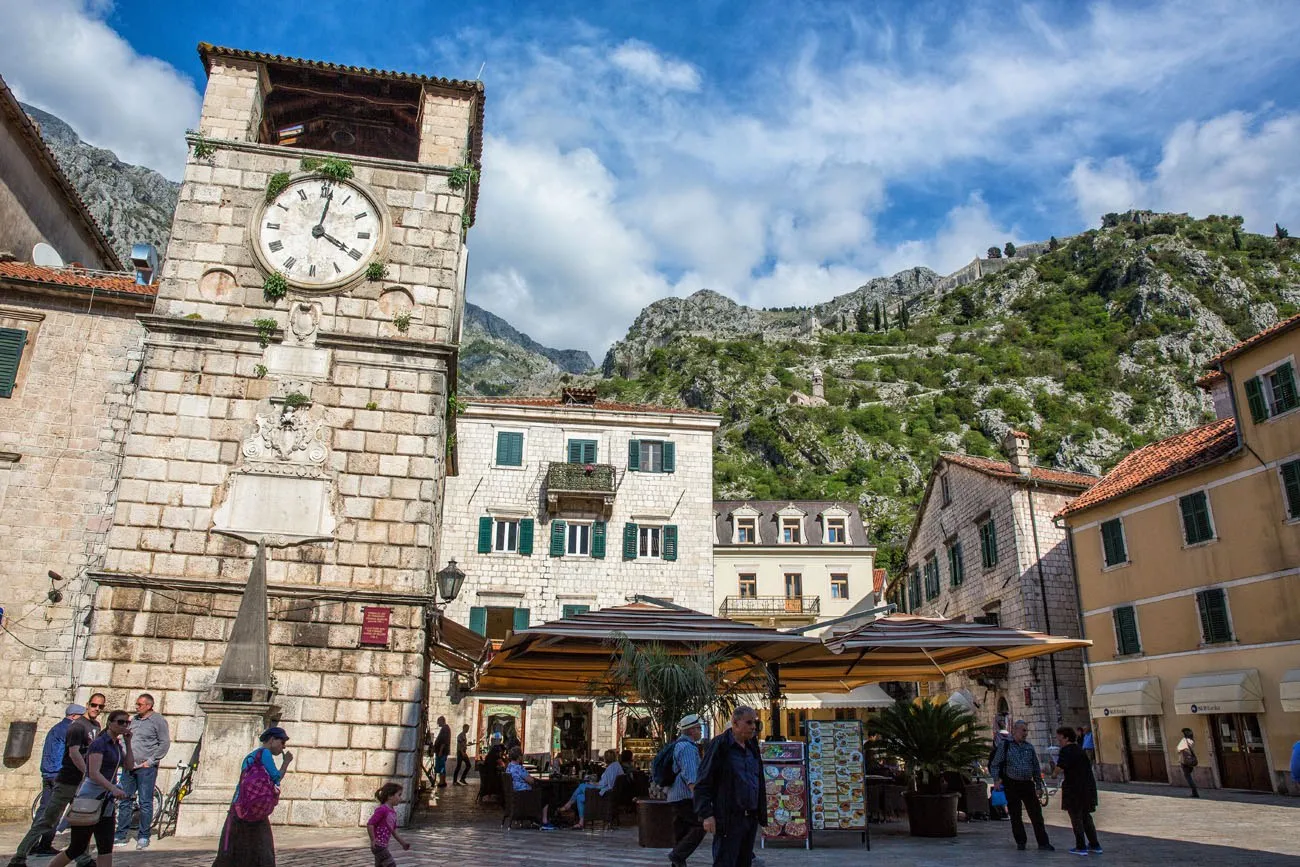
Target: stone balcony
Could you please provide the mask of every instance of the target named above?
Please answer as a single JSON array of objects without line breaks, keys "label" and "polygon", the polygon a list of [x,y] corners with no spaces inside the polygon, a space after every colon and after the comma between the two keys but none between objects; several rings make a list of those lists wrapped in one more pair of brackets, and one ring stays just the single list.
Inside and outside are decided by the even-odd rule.
[{"label": "stone balcony", "polygon": [[614,466],[607,464],[586,464],[553,462],[549,464],[545,472],[544,489],[548,513],[553,515],[571,511],[594,512],[607,516],[611,512],[617,487],[617,472]]},{"label": "stone balcony", "polygon": [[769,626],[805,625],[816,621],[820,614],[820,596],[787,597],[783,596],[727,596],[719,609],[720,616],[740,621]]}]

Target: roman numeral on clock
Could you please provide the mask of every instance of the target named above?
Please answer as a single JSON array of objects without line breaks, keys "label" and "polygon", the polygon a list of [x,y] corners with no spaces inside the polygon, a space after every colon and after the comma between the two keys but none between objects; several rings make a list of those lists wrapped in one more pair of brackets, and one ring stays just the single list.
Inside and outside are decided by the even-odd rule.
[{"label": "roman numeral on clock", "polygon": [[350,249],[349,252],[349,256],[355,260],[360,260],[362,257],[362,252],[356,249]]},{"label": "roman numeral on clock", "polygon": [[341,269],[339,267],[337,263],[331,263],[333,266],[334,270],[336,274],[341,273]]},{"label": "roman numeral on clock", "polygon": [[348,201],[349,201],[351,197],[350,194],[340,203],[340,206],[346,205]]},{"label": "roman numeral on clock", "polygon": [[357,239],[369,239],[371,233],[364,231],[357,233]]},{"label": "roman numeral on clock", "polygon": [[284,261],[283,265],[286,271],[290,270],[296,262],[296,258],[291,256]]},{"label": "roman numeral on clock", "polygon": [[359,213],[355,215],[354,220],[358,220],[364,218],[368,215],[368,212],[362,211],[364,212]]},{"label": "roman numeral on clock", "polygon": [[282,241],[276,240],[269,243],[269,248],[271,252],[276,252],[280,251],[283,247]]},{"label": "roman numeral on clock", "polygon": [[286,211],[286,213],[289,209],[288,206],[282,203],[281,203],[276,202],[276,206]]},{"label": "roman numeral on clock", "polygon": [[299,196],[302,201],[307,201],[308,197],[306,191],[300,188],[297,192]]},{"label": "roman numeral on clock", "polygon": [[316,267],[314,264],[309,267],[309,276],[313,277],[316,276]]},{"label": "roman numeral on clock", "polygon": [[266,222],[266,229],[280,230],[280,224],[278,223]]}]

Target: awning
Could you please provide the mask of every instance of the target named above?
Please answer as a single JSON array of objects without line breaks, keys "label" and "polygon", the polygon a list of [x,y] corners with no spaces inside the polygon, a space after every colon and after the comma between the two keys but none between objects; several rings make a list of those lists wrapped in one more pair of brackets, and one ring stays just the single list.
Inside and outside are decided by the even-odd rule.
[{"label": "awning", "polygon": [[486,638],[451,620],[439,613],[435,622],[436,629],[430,636],[429,654],[438,664],[458,674],[470,676],[486,656],[489,644]]},{"label": "awning", "polygon": [[877,684],[872,683],[861,686],[847,693],[796,693],[787,695],[783,705],[788,709],[823,709],[846,708],[879,708],[891,706],[896,702]]},{"label": "awning", "polygon": [[1300,712],[1300,669],[1293,669],[1286,672],[1283,676],[1280,683],[1280,695],[1282,710],[1292,712]]},{"label": "awning", "polygon": [[1099,685],[1093,693],[1090,702],[1090,706],[1093,717],[1131,716],[1163,716],[1161,691],[1158,677],[1144,679],[1120,681]]},{"label": "awning", "polygon": [[1260,713],[1264,711],[1263,694],[1258,671],[1253,669],[1196,674],[1181,679],[1176,686],[1174,698],[1175,709],[1178,714],[1230,713]]}]

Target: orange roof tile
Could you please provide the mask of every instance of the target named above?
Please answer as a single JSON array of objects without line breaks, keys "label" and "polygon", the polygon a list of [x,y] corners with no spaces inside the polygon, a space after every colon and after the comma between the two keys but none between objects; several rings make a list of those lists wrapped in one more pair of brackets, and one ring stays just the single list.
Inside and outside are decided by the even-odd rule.
[{"label": "orange roof tile", "polygon": [[89,272],[71,268],[53,268],[18,262],[0,262],[0,279],[47,285],[106,291],[140,296],[153,297],[157,295],[157,285],[138,285],[133,274],[124,272],[119,275],[102,272]]},{"label": "orange roof tile", "polygon": [[[1015,481],[1024,479],[1008,462],[962,454],[946,452],[941,454],[941,459],[993,477]],[[1077,488],[1088,488],[1097,482],[1097,477],[1088,474],[1038,467],[1031,467],[1031,479],[1044,484]]]},{"label": "orange roof tile", "polygon": [[1095,485],[1060,511],[1058,517],[1074,514],[1120,497],[1146,486],[1183,474],[1237,451],[1236,423],[1234,418],[1225,418],[1143,447],[1129,454]]},{"label": "orange roof tile", "polygon": [[1195,385],[1200,388],[1207,391],[1211,389],[1218,383],[1226,379],[1226,374],[1219,370],[1215,370],[1208,373],[1196,380]]},{"label": "orange roof tile", "polygon": [[714,414],[692,409],[598,400],[591,404],[573,403],[564,403],[560,398],[552,397],[475,397],[467,399],[467,403],[483,403],[499,405],[571,409],[580,410],[586,409],[591,410],[643,413],[655,413],[710,416]]},{"label": "orange roof tile", "polygon": [[1300,324],[1300,314],[1297,314],[1240,342],[1234,346],[1207,361],[1204,367],[1213,368],[1258,344],[1266,341]]},{"label": "orange roof tile", "polygon": [[883,591],[885,587],[887,579],[887,570],[883,568],[878,568],[873,570],[873,591],[876,595],[880,595]]}]

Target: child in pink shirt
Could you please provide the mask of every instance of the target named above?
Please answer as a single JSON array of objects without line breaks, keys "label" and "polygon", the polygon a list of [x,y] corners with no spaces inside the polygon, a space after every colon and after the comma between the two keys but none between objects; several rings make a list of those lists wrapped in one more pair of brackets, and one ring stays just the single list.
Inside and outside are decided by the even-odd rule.
[{"label": "child in pink shirt", "polygon": [[395,783],[387,783],[375,792],[375,796],[380,805],[368,821],[367,829],[371,844],[371,850],[375,858],[375,867],[397,867],[394,859],[388,848],[390,837],[395,840],[406,850],[410,850],[410,844],[404,841],[396,832],[397,816],[394,808],[401,800],[402,787]]}]

